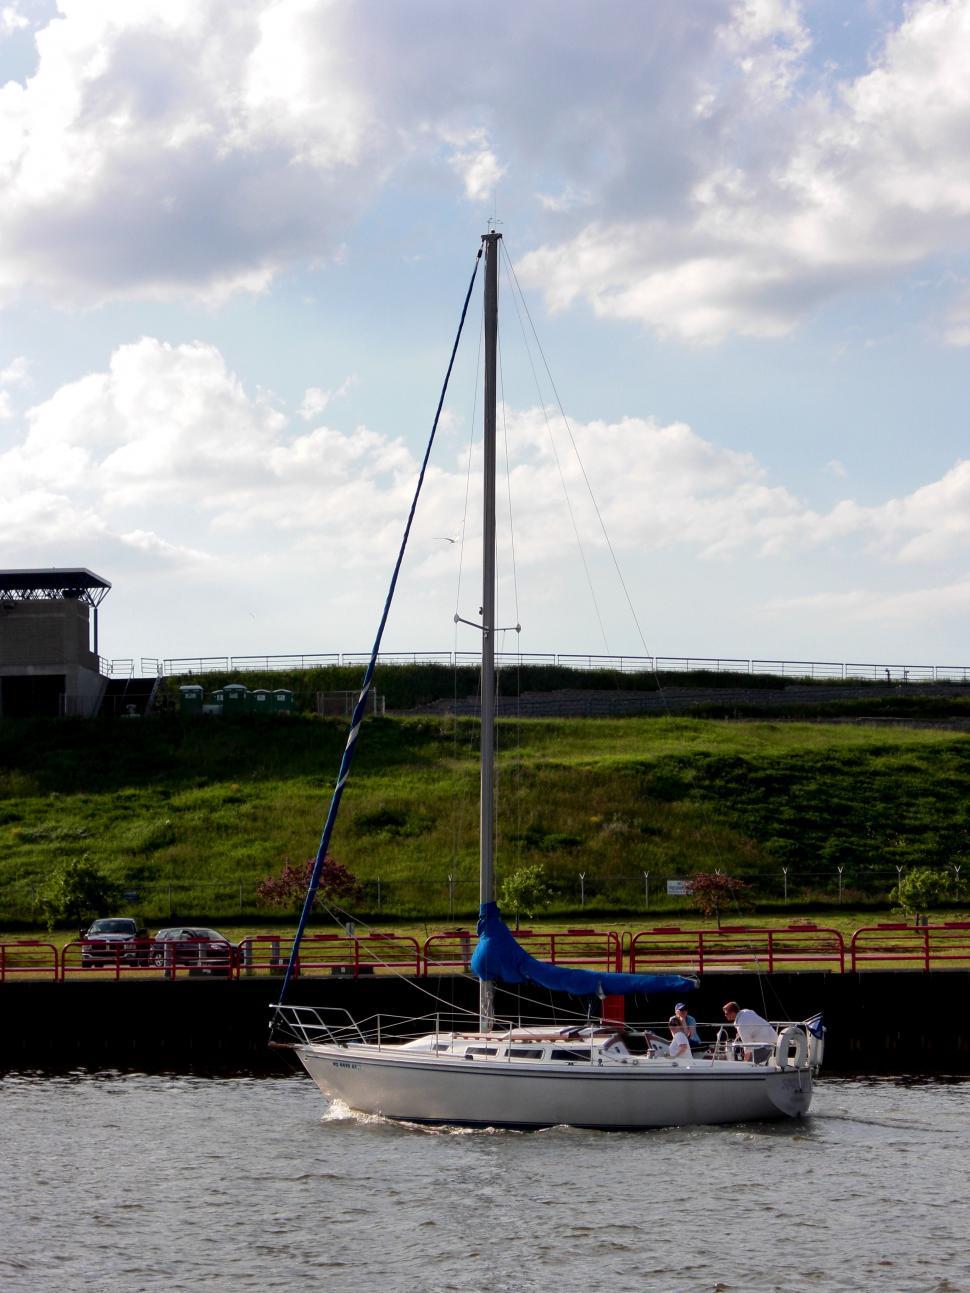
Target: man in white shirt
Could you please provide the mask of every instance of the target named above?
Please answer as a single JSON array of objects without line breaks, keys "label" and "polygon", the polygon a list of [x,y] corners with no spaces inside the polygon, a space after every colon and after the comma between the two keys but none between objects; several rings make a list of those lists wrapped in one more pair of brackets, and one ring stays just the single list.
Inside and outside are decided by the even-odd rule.
[{"label": "man in white shirt", "polygon": [[745,1060],[760,1063],[765,1062],[777,1040],[777,1034],[771,1024],[754,1011],[748,1008],[741,1009],[736,1002],[730,1001],[723,1006],[723,1012],[729,1024],[733,1024],[736,1029],[737,1038],[745,1046],[744,1055]]}]

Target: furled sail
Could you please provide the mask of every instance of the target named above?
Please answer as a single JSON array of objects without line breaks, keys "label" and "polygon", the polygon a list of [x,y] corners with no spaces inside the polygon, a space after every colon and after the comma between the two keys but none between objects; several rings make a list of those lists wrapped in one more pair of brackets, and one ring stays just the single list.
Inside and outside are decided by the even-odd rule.
[{"label": "furled sail", "polygon": [[516,940],[501,916],[496,903],[482,904],[478,924],[478,944],[471,961],[471,969],[479,979],[510,984],[528,983],[577,996],[609,996],[635,993],[686,992],[696,987],[696,980],[675,974],[625,974],[578,969],[541,962],[525,951]]}]

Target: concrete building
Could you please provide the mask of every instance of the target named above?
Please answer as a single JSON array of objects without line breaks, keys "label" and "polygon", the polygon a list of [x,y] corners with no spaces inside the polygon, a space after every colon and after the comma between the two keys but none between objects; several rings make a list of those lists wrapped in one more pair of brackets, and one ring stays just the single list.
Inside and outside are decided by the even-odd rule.
[{"label": "concrete building", "polygon": [[87,569],[75,569],[17,570],[0,571],[0,717],[63,716],[89,716],[98,713],[108,680],[101,673],[98,652],[98,607],[112,585]]}]

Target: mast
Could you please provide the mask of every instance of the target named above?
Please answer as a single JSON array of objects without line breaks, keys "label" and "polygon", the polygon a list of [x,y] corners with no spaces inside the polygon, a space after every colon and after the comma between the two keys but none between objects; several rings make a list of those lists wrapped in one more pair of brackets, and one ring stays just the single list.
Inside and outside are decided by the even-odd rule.
[{"label": "mast", "polygon": [[[495,626],[496,450],[498,291],[498,244],[501,234],[491,231],[482,237],[485,252],[484,327],[485,349],[484,392],[483,592],[482,597],[480,860],[480,900],[483,904],[495,902],[494,849],[495,808],[494,804]],[[493,984],[484,980],[480,982],[479,1025],[482,1031],[488,1030],[494,1021]]]}]

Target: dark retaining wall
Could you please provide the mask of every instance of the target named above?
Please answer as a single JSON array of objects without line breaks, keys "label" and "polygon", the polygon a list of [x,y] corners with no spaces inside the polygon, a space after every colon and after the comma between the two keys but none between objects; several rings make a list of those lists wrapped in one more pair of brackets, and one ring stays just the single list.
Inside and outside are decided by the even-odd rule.
[{"label": "dark retaining wall", "polygon": [[[279,993],[280,979],[256,977],[235,982],[186,978],[175,982],[134,980],[115,982],[10,982],[0,985],[0,1068],[68,1069],[73,1067],[271,1071],[283,1071],[291,1057],[266,1048],[269,1006]],[[691,1012],[700,1020],[719,1020],[722,1002],[733,998],[772,1017],[803,1018],[823,1009],[827,1028],[825,1071],[832,1073],[970,1073],[970,971],[929,972],[799,973],[767,975],[709,973],[691,999]],[[379,1013],[406,1016],[435,1011],[429,992],[459,1007],[477,1010],[477,983],[454,975],[416,981],[388,978],[319,978],[297,982],[291,989],[291,1002],[346,1008],[357,1020]],[[673,1002],[657,996],[648,1003],[636,998],[627,1007],[630,1020],[665,1019]],[[506,1018],[520,1014],[515,991],[498,995],[497,1011]],[[524,1003],[520,1013],[536,1017],[536,1007]],[[581,1001],[566,1002],[582,1010]]]}]

